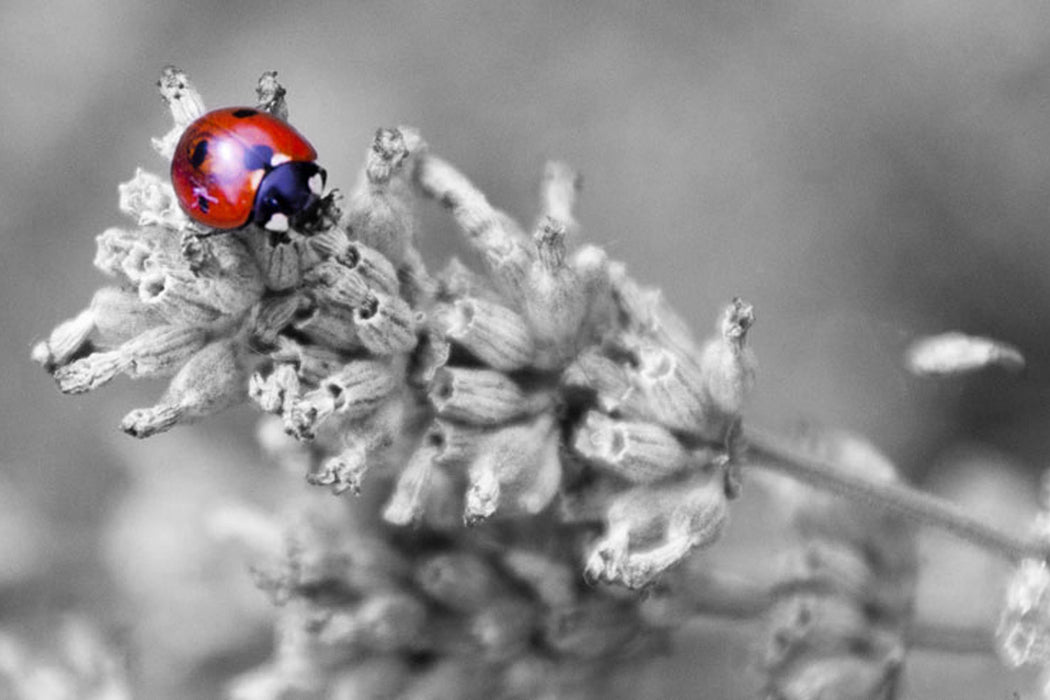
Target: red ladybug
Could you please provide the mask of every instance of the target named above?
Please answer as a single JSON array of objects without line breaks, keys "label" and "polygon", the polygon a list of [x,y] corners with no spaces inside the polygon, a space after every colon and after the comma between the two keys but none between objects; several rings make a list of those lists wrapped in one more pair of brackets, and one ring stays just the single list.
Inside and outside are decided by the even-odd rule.
[{"label": "red ladybug", "polygon": [[197,222],[216,229],[236,229],[252,223],[277,232],[285,231],[315,210],[324,188],[326,173],[315,161],[317,153],[310,143],[297,131],[285,122],[263,111],[246,107],[228,107],[208,112],[197,119],[186,128],[176,147],[171,166],[171,179],[180,204],[185,212]]}]

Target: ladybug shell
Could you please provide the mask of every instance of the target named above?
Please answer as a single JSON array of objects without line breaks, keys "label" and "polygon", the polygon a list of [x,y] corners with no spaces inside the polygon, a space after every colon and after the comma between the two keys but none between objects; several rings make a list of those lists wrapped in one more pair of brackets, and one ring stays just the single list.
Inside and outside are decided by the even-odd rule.
[{"label": "ladybug shell", "polygon": [[217,229],[232,229],[244,226],[252,217],[258,185],[267,172],[280,163],[291,161],[314,161],[317,156],[315,149],[299,132],[285,122],[263,111],[246,107],[228,107],[208,112],[197,119],[186,128],[176,147],[171,166],[171,178],[178,199],[184,211],[197,222]]}]

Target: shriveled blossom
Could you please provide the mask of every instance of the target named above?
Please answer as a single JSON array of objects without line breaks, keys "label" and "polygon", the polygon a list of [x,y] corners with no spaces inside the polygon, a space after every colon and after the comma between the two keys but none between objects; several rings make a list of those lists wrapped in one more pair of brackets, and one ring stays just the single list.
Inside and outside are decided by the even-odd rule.
[{"label": "shriveled blossom", "polygon": [[967,335],[959,332],[950,332],[921,338],[913,342],[906,352],[905,362],[909,371],[919,376],[947,376],[964,374],[993,366],[997,366],[1012,372],[1019,372],[1025,369],[1025,359],[1019,349],[1008,343],[990,338]]},{"label": "shriveled blossom", "polygon": [[[891,700],[898,696],[905,652],[905,634],[910,624],[917,576],[917,559],[911,527],[886,512],[861,506],[805,487],[786,488],[781,495],[790,506],[792,520],[800,538],[800,546],[786,555],[781,579],[774,588],[767,618],[766,642],[759,661],[766,678],[768,697],[780,700]],[[876,482],[897,480],[896,471],[892,464],[864,439],[846,433],[813,434],[811,450],[859,476]]]},{"label": "shriveled blossom", "polygon": [[[996,632],[996,639],[999,653],[1004,662],[1013,668],[1028,664],[1043,669],[1042,698],[1050,698],[1050,567],[1045,559],[1032,557],[1021,560],[1007,583],[1005,594],[1005,602]],[[1033,535],[1041,542],[1050,542],[1050,476],[1044,472],[1041,507],[1032,526]]]},{"label": "shriveled blossom", "polygon": [[[339,698],[397,692],[406,697],[584,697],[612,665],[654,645],[664,630],[646,625],[635,598],[597,582],[644,588],[694,550],[716,542],[737,487],[730,452],[756,369],[746,338],[755,316],[750,304],[736,298],[723,310],[712,338],[699,344],[659,293],[641,286],[596,246],[573,246],[578,178],[567,165],[552,162],[544,174],[538,223],[530,233],[497,209],[457,170],[429,152],[415,129],[379,129],[357,184],[342,201],[331,192],[306,230],[277,235],[253,227],[216,237],[181,213],[167,180],[141,170],[121,189],[120,206],[135,226],[102,233],[95,264],[116,283],[99,291],[87,309],[58,327],[32,351],[66,393],[90,392],[117,376],[171,376],[170,386],[155,406],[129,412],[121,427],[141,438],[211,414],[249,397],[268,414],[265,443],[280,461],[306,468],[307,482],[359,499],[309,500],[285,521],[287,551],[255,574],[280,607],[274,661],[233,685],[233,697],[268,698],[295,691]],[[435,274],[417,251],[414,209],[421,196],[439,201],[452,215],[481,262],[479,271],[453,259]],[[182,72],[168,68],[159,85],[175,119],[174,130],[153,144],[167,158],[185,125],[203,112],[203,103]],[[286,119],[284,89],[270,72],[260,80],[258,107]]]}]

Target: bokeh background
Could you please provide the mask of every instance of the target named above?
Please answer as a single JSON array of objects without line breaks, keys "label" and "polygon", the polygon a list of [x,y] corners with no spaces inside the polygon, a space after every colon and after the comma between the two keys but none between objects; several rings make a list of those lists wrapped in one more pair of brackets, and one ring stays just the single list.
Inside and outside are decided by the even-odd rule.
[{"label": "bokeh background", "polygon": [[[93,395],[66,399],[28,358],[31,344],[84,306],[103,279],[91,266],[95,234],[125,222],[116,207],[116,187],[141,166],[160,173],[168,167],[148,146],[171,122],[152,85],[167,62],[186,68],[211,106],[251,102],[258,74],[275,68],[289,92],[292,121],[317,145],[332,184],[349,188],[376,126],[410,124],[485,190],[493,202],[528,223],[535,214],[538,176],[547,157],[567,159],[585,175],[579,214],[586,237],[628,263],[637,278],[658,284],[697,330],[710,329],[720,304],[739,294],[755,304],[759,320],[752,337],[762,366],[752,420],[786,432],[803,422],[849,428],[870,436],[913,478],[1018,532],[1028,525],[1049,446],[1050,196],[1050,4],[1037,0],[886,0],[882,2],[718,0],[660,3],[560,2],[142,2],[138,0],[3,0],[0,9],[0,314],[0,628],[46,650],[63,615],[74,611],[92,621],[127,655],[143,698],[213,697],[219,680],[264,658],[269,645],[266,602],[250,586],[242,560],[208,540],[204,513],[224,497],[272,503],[275,479],[254,445],[254,412],[245,409],[138,444],[116,430],[125,411],[152,403],[161,385],[120,380]],[[932,618],[992,625],[1006,567],[935,535],[925,538],[920,610]],[[659,697],[738,697],[737,675],[747,672],[748,631],[698,628],[632,694]],[[1030,364],[1022,377],[997,372],[944,383],[910,377],[900,357],[912,337],[950,329],[993,335],[1021,346]],[[915,654],[909,668],[907,697],[996,698],[1031,693],[1030,677],[1002,672],[992,659]],[[423,247],[432,260],[463,251],[442,212],[425,208]],[[764,511],[745,497],[726,548],[748,539],[748,523]],[[746,548],[722,556],[748,567]]]}]

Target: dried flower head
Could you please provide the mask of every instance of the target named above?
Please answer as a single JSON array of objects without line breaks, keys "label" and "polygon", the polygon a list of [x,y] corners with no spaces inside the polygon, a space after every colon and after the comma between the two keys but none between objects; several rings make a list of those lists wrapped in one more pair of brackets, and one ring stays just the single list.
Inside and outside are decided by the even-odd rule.
[{"label": "dried flower head", "polygon": [[[166,182],[141,170],[121,191],[121,205],[138,227],[100,235],[96,265],[119,282],[99,292],[87,310],[59,326],[33,353],[68,394],[96,389],[118,374],[174,377],[159,404],[127,415],[123,429],[142,438],[249,398],[273,417],[264,433],[270,452],[334,494],[362,494],[358,502],[308,500],[303,513],[282,524],[288,544],[281,566],[258,569],[258,582],[281,606],[274,661],[235,684],[234,698],[268,698],[296,692],[354,693],[365,686],[414,697],[571,694],[618,660],[650,647],[664,631],[645,622],[636,598],[592,581],[644,589],[696,549],[717,541],[738,486],[731,471],[734,440],[754,381],[755,362],[746,340],[755,315],[750,304],[736,298],[723,310],[714,337],[699,345],[659,292],[642,287],[595,246],[573,247],[580,227],[572,213],[580,178],[564,164],[551,163],[544,174],[538,225],[530,236],[447,162],[430,154],[416,130],[401,127],[378,130],[359,179],[342,211],[329,193],[315,219],[278,236],[253,226],[217,237],[182,215]],[[422,195],[447,208],[482,262],[478,271],[455,261],[432,275],[414,244],[419,231],[412,211]],[[167,157],[184,126],[203,111],[203,103],[182,72],[166,68],[160,86],[176,126],[154,146]],[[259,81],[259,108],[287,119],[285,91],[269,72]]]}]

